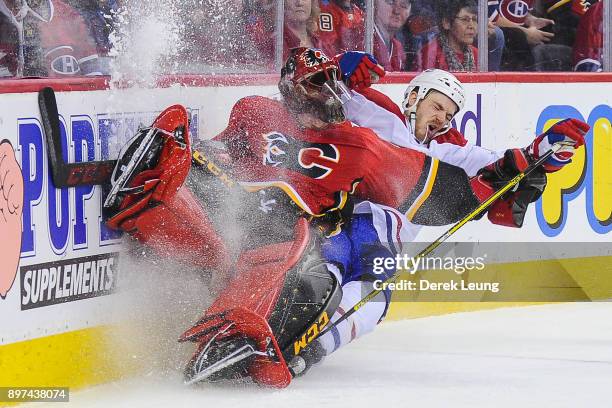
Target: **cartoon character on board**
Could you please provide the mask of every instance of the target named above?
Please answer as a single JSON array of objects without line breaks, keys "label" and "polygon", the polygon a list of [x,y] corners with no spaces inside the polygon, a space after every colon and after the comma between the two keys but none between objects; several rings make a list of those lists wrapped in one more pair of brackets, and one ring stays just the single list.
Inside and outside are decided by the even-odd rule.
[{"label": "cartoon character on board", "polygon": [[21,245],[24,184],[20,167],[17,161],[14,149],[10,141],[3,139],[0,143],[0,242],[4,243],[0,247],[0,298],[5,299],[13,284],[18,271]]}]

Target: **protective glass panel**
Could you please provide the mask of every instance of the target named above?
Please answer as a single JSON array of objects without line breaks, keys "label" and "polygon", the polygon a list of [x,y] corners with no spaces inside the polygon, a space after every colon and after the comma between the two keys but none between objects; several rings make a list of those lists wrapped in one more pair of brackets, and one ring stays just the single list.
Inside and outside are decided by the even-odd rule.
[{"label": "protective glass panel", "polygon": [[277,4],[276,0],[67,0],[0,0],[0,76],[5,78],[29,76],[48,77],[62,77],[111,75],[118,79],[146,82],[156,76],[168,74],[247,73],[269,72],[274,69],[276,12]]},{"label": "protective glass panel", "polygon": [[603,55],[603,20],[604,2],[600,1],[590,5],[591,2],[581,2],[583,6],[591,5],[585,11],[585,7],[578,8],[580,14],[572,50],[572,67],[573,71],[596,72],[602,71]]},{"label": "protective glass panel", "polygon": [[[512,71],[569,71],[577,69],[585,71],[594,71],[601,68],[601,57],[603,45],[602,4],[596,0],[499,0],[488,2],[490,24],[497,32],[495,44],[489,43],[490,48],[502,49],[499,65],[489,65],[491,70]],[[593,62],[578,64],[585,59],[592,60]]]},{"label": "protective glass panel", "polygon": [[438,68],[456,72],[473,72],[478,70],[478,2],[474,0],[374,0],[374,8],[373,53],[387,71],[420,71],[430,68]]},{"label": "protective glass panel", "polygon": [[20,77],[24,76],[53,77],[64,77],[82,75],[98,75],[108,73],[108,61],[100,57],[108,54],[110,46],[108,25],[113,2],[42,0],[0,0],[0,77]]},{"label": "protective glass panel", "polygon": [[273,0],[181,0],[181,6],[186,19],[181,40],[184,45],[183,55],[184,67],[178,71],[192,73],[247,73],[268,72],[272,70],[275,50],[275,33],[277,2]]}]

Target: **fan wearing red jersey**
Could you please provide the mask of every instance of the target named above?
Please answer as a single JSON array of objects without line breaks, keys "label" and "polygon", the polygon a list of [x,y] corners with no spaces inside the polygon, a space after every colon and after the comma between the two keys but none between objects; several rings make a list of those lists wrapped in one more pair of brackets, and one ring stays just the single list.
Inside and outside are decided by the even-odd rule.
[{"label": "fan wearing red jersey", "polygon": [[576,39],[573,49],[573,63],[575,71],[594,72],[598,72],[602,71],[603,51],[603,12],[604,6],[603,2],[598,2],[593,5],[580,17],[580,21],[577,28]]},{"label": "fan wearing red jersey", "polygon": [[319,29],[319,36],[325,39],[333,50],[337,53],[346,51],[363,49],[365,36],[365,12],[352,0],[320,0]]}]

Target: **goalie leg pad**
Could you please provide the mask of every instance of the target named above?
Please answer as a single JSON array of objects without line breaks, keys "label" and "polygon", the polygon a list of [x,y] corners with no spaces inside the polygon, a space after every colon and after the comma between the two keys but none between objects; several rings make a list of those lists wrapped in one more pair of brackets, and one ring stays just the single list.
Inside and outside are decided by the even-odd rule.
[{"label": "goalie leg pad", "polygon": [[167,199],[131,217],[121,224],[121,228],[156,251],[161,256],[168,257],[203,268],[213,268],[218,270],[227,271],[232,263],[228,250],[199,204],[195,198],[186,187],[181,187],[176,195],[171,199]]}]

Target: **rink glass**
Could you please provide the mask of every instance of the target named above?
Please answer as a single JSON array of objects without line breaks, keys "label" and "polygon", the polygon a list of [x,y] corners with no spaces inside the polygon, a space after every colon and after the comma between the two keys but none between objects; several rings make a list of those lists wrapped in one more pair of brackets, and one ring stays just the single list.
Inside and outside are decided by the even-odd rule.
[{"label": "rink glass", "polygon": [[[148,64],[153,75],[278,73],[290,47],[300,45],[320,47],[330,56],[348,50],[365,50],[374,54],[387,71],[418,71],[433,67],[459,72],[512,71],[573,71],[581,59],[581,50],[590,49],[587,59],[598,59],[605,71],[610,71],[610,23],[604,16],[610,16],[610,3],[606,2],[590,8],[600,8],[597,13],[573,4],[579,2],[545,1],[505,1],[465,0],[310,0],[184,0],[143,2],[131,0],[94,1],[76,0],[55,0],[55,4],[63,3],[77,11],[86,29],[85,35],[95,43],[99,59],[99,69],[89,71],[95,74],[122,76],[129,70],[121,60],[130,60],[135,69]],[[36,17],[43,1],[29,2],[33,11],[25,16],[21,38],[3,25],[2,44],[25,52],[22,70],[4,69],[2,77],[8,78],[15,74],[45,76],[38,60],[44,55],[37,32],[42,25],[51,23]],[[584,36],[581,20],[587,19],[594,35]],[[597,70],[597,65],[582,65],[579,70]],[[8,8],[0,12],[6,21],[11,1]],[[341,14],[339,4],[349,11]],[[85,39],[71,39],[77,45]],[[7,56],[0,63],[9,66]],[[513,21],[504,20],[504,15],[510,16]]]}]

